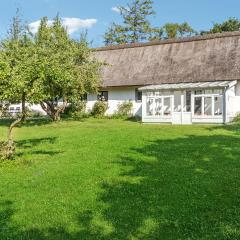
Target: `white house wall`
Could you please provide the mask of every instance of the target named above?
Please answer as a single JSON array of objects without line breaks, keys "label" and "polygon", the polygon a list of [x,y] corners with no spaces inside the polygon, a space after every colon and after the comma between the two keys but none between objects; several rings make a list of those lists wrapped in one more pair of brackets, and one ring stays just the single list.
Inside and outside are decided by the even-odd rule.
[{"label": "white house wall", "polygon": [[[106,113],[107,115],[111,115],[115,113],[116,113],[117,109],[118,109],[118,105],[124,103],[122,102],[131,101],[133,104],[133,114],[139,116],[141,116],[142,110],[141,111],[142,103],[140,102],[136,102],[135,99],[135,90],[136,88],[131,87],[127,87],[123,88],[114,88],[104,89],[104,91],[108,91],[108,109]],[[90,111],[91,111],[92,108],[97,100],[97,95],[95,94],[89,94],[87,100],[87,110]]]},{"label": "white house wall", "polygon": [[[40,105],[41,104],[31,104],[27,103],[26,106],[29,110],[40,113],[43,115],[46,115],[46,113],[42,108]],[[12,113],[10,112],[15,113],[20,112],[22,111],[22,107],[21,104],[11,104],[9,107],[9,112]],[[11,110],[12,109],[14,110]]]},{"label": "white house wall", "polygon": [[233,86],[230,88],[226,90],[226,107],[227,117],[226,122],[228,122],[232,121],[234,117],[238,115],[240,112],[240,80],[239,82],[238,80],[237,85]]}]

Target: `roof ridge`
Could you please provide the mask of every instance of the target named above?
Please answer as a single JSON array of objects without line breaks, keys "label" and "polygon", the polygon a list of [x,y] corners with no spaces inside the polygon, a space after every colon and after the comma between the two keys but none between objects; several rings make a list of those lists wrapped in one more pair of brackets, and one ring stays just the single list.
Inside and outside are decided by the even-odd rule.
[{"label": "roof ridge", "polygon": [[144,43],[136,43],[124,44],[107,46],[105,47],[95,48],[94,51],[103,51],[114,50],[130,48],[135,48],[149,46],[160,45],[177,43],[190,42],[196,41],[200,41],[212,39],[222,38],[229,37],[240,36],[240,31],[233,31],[235,32],[230,32],[218,33],[212,34],[200,35],[189,37],[180,38],[176,39],[172,39],[160,40],[152,41]]}]

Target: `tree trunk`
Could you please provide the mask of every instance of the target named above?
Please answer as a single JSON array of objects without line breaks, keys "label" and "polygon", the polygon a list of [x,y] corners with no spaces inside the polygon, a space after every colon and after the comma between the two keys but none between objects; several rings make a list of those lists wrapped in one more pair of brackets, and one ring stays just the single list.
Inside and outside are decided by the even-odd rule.
[{"label": "tree trunk", "polygon": [[54,104],[54,102],[46,101],[42,101],[40,104],[42,108],[53,121],[59,121],[60,119],[60,113],[64,112],[65,108],[66,108],[67,104],[68,103],[66,99],[64,97],[63,102],[64,103],[60,106],[56,108]]},{"label": "tree trunk", "polygon": [[21,117],[17,119],[13,122],[11,124],[8,129],[7,142],[7,158],[9,159],[13,157],[15,150],[15,146],[13,138],[13,131],[14,127],[16,127],[19,123],[24,121],[26,118],[26,97],[24,93],[22,96],[22,112]]}]

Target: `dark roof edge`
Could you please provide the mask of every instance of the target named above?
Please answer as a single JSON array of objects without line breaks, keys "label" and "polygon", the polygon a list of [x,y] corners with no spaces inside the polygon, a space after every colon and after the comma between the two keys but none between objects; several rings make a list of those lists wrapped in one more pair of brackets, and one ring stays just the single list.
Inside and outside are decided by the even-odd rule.
[{"label": "dark roof edge", "polygon": [[240,31],[236,31],[232,32],[228,32],[212,34],[200,35],[191,37],[187,37],[178,39],[174,39],[160,40],[143,43],[122,44],[120,45],[113,45],[105,47],[98,48],[92,49],[95,51],[103,51],[116,50],[120,49],[133,48],[149,46],[160,45],[178,43],[191,42],[196,41],[200,41],[213,39],[230,37],[239,36],[240,36]]}]

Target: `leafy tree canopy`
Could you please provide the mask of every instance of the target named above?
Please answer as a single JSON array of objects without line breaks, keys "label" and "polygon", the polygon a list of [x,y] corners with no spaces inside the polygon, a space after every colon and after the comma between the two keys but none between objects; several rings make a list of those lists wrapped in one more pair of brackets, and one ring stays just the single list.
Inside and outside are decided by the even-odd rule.
[{"label": "leafy tree canopy", "polygon": [[[23,121],[27,117],[26,103],[34,104],[35,103],[41,103],[42,107],[53,120],[58,120],[61,113],[69,102],[77,98],[81,98],[81,95],[90,92],[96,92],[99,85],[99,71],[102,64],[94,59],[86,41],[82,38],[80,42],[70,39],[67,30],[63,27],[59,16],[56,17],[52,26],[48,26],[48,19],[43,17],[38,31],[36,35],[30,34],[27,28],[22,24],[18,14],[13,19],[13,22],[8,37],[1,42],[0,49],[0,102],[21,103],[22,107],[22,112],[15,121],[10,124],[8,135],[7,152],[4,156],[12,157],[14,150],[14,145],[12,131],[15,126]],[[62,103],[59,107],[58,100],[62,100]]]},{"label": "leafy tree canopy", "polygon": [[119,7],[120,13],[123,20],[123,24],[122,25],[114,23],[108,29],[104,36],[104,41],[106,45],[110,45],[119,44],[140,42],[164,39],[172,38],[176,38],[193,35],[198,33],[186,22],[181,24],[175,23],[168,23],[161,27],[152,27],[148,18],[155,15],[152,4],[153,4],[153,0],[134,0],[132,3],[127,5],[127,7]]},{"label": "leafy tree canopy", "polygon": [[181,24],[177,23],[166,23],[162,28],[162,37],[166,39],[173,38],[179,38],[193,35],[198,33],[186,22],[185,22]]},{"label": "leafy tree canopy", "polygon": [[[93,59],[91,50],[89,49],[85,40],[78,42],[72,39],[68,36],[67,31],[62,25],[60,18],[57,16],[54,21],[52,26],[47,26],[48,19],[43,17],[38,31],[35,37],[35,41],[38,54],[38,63],[36,67],[35,77],[38,78],[43,90],[44,100],[40,102],[44,110],[55,120],[59,119],[59,115],[64,109],[67,103],[77,98],[80,98],[83,94],[91,92],[96,92],[99,85],[99,71],[101,64]],[[60,107],[58,103],[60,99],[64,102]]]},{"label": "leafy tree canopy", "polygon": [[225,21],[222,23],[214,23],[213,27],[208,31],[202,31],[201,34],[219,33],[226,32],[235,31],[239,31],[240,29],[240,20],[239,20],[236,18],[229,18],[229,19]]},{"label": "leafy tree canopy", "polygon": [[152,28],[150,22],[148,18],[155,15],[155,13],[152,6],[153,2],[152,0],[134,0],[132,3],[127,5],[127,7],[119,7],[120,13],[123,19],[123,24],[121,25],[114,23],[109,28],[104,37],[105,44],[107,45],[127,43],[141,42],[143,41],[150,40],[155,33],[156,35],[156,29]]}]

